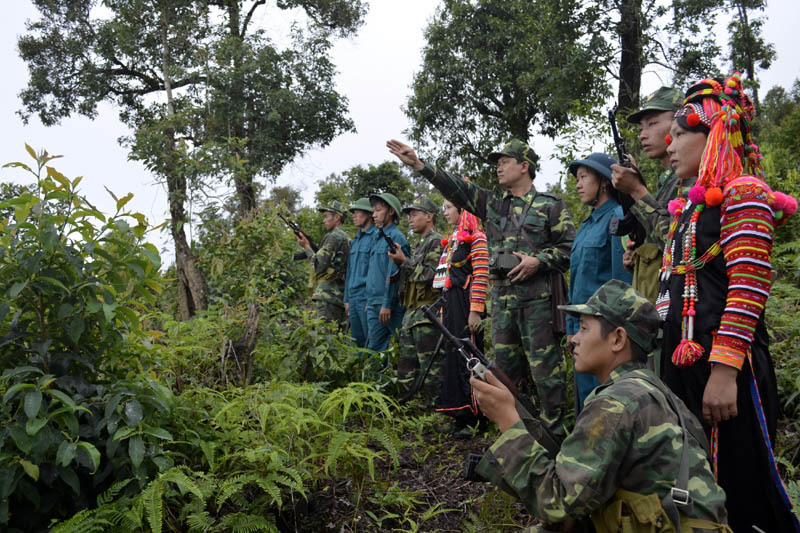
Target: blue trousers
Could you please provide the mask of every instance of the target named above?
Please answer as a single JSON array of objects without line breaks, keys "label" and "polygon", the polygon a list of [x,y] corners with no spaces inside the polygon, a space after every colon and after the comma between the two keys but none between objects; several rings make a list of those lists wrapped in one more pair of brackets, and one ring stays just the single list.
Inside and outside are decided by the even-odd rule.
[{"label": "blue trousers", "polygon": [[382,304],[373,304],[367,306],[367,317],[368,337],[367,348],[379,352],[383,351],[388,347],[390,336],[395,334],[397,329],[401,326],[405,311],[405,307],[399,306],[392,309],[391,318],[390,322],[385,325],[380,323],[379,314]]},{"label": "blue trousers", "polygon": [[366,298],[360,298],[349,301],[349,315],[350,333],[357,347],[362,348],[367,347],[368,334],[367,311],[367,302]]}]

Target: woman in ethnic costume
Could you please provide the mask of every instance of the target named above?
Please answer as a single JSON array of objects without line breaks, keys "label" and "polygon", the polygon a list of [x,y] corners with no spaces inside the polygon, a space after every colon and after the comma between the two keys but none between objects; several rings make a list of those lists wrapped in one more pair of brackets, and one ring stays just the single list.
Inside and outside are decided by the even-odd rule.
[{"label": "woman in ethnic costume", "polygon": [[667,141],[671,165],[681,180],[698,177],[687,198],[679,197],[668,205],[673,217],[664,254],[657,307],[665,321],[662,378],[704,424],[711,439],[712,464],[726,493],[730,527],[737,532],[760,531],[799,531],[776,466],[770,443],[775,439],[778,404],[776,379],[768,347],[768,336],[764,321],[764,309],[771,285],[770,255],[775,227],[798,208],[796,199],[772,190],[764,183],[758,150],[749,133],[754,107],[743,90],[738,73],[727,79],[705,79],[688,89],[683,107],[676,113]]},{"label": "woman in ethnic costume", "polygon": [[[445,218],[453,229],[449,237],[443,241],[444,249],[434,281],[434,287],[442,288],[444,301],[442,323],[458,338],[470,338],[479,349],[483,350],[483,334],[478,325],[484,316],[488,284],[488,249],[486,237],[481,228],[479,220],[472,214],[444,200]],[[454,418],[454,436],[468,438],[472,433],[468,426],[474,426],[480,419],[477,407],[471,394],[469,375],[462,357],[451,346],[447,345],[443,351],[446,358],[442,390],[437,410]]]}]

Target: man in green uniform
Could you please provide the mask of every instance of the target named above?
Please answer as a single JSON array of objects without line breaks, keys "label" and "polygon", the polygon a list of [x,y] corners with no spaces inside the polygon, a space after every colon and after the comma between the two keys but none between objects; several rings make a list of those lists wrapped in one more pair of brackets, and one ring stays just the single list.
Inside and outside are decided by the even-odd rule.
[{"label": "man in green uniform", "polygon": [[[410,229],[421,238],[415,247],[412,258],[406,256],[399,246],[394,254],[389,250],[389,256],[398,267],[398,281],[400,302],[406,309],[399,335],[402,352],[398,361],[398,377],[409,382],[413,388],[433,355],[440,335],[437,330],[423,314],[422,306],[432,304],[441,296],[441,291],[432,287],[433,280],[442,252],[442,236],[434,230],[435,215],[440,208],[429,198],[422,197],[401,210],[408,215]],[[426,378],[425,387],[426,394],[431,403],[436,399],[441,388],[442,373],[441,369],[444,358],[440,357],[432,366]]]},{"label": "man in green uniform", "polygon": [[[640,179],[636,170],[620,165],[612,165],[612,183],[617,191],[631,196],[635,202],[630,211],[645,228],[646,238],[644,243],[629,243],[624,258],[625,267],[633,272],[633,287],[654,303],[658,292],[658,278],[662,254],[671,218],[667,210],[668,201],[675,198],[680,182],[671,167],[665,139],[669,132],[674,113],[680,108],[683,97],[679,89],[668,87],[662,87],[648,96],[642,107],[627,118],[630,123],[642,125],[639,137],[643,149],[648,158],[658,160],[664,169],[658,178],[655,197],[651,195]],[[684,183],[683,190],[688,193],[688,188]],[[635,244],[642,244],[634,249]]]},{"label": "man in green uniform", "polygon": [[336,323],[340,329],[344,330],[346,323],[346,314],[343,300],[344,292],[344,287],[350,243],[349,237],[340,227],[344,221],[345,209],[342,203],[338,201],[333,201],[328,205],[319,209],[323,214],[323,224],[328,232],[323,238],[316,253],[312,251],[311,246],[307,238],[302,234],[298,236],[299,243],[305,249],[305,253],[312,261],[316,283],[312,298],[316,311],[321,318]]},{"label": "man in green uniform", "polygon": [[480,407],[489,418],[498,424],[501,434],[478,464],[478,473],[521,501],[535,517],[543,521],[559,523],[571,518],[591,517],[598,533],[623,531],[674,532],[679,524],[679,531],[731,531],[726,525],[725,493],[717,484],[707,459],[707,443],[701,425],[681,401],[643,364],[655,338],[659,323],[659,316],[653,304],[623,281],[611,280],[599,288],[585,304],[561,307],[580,319],[580,330],[573,338],[576,370],[593,374],[603,383],[590,394],[571,434],[563,441],[557,454],[552,457],[529,433],[516,410],[514,396],[488,371],[485,381],[471,380]]},{"label": "man in green uniform", "polygon": [[412,167],[435,186],[451,202],[484,220],[490,252],[490,278],[494,280],[491,297],[492,307],[492,339],[496,361],[513,381],[529,392],[535,392],[539,399],[542,416],[556,435],[565,435],[564,407],[566,394],[565,378],[561,366],[562,356],[557,333],[554,328],[553,287],[563,286],[563,273],[568,269],[570,252],[576,231],[563,200],[553,194],[538,192],[533,185],[537,155],[526,143],[512,138],[500,151],[489,154],[489,160],[497,164],[498,181],[504,191],[490,191],[423,162],[409,146],[395,140],[387,141],[387,148],[404,163]]}]

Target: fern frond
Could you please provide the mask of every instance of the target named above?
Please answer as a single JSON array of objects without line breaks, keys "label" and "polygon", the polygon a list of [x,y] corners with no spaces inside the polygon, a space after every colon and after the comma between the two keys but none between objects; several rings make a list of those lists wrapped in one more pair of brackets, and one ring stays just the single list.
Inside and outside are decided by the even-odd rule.
[{"label": "fern frond", "polygon": [[223,531],[229,531],[233,533],[251,533],[256,532],[279,533],[278,529],[272,520],[262,517],[241,513],[233,513],[225,516],[220,522]]},{"label": "fern frond", "polygon": [[395,440],[391,435],[377,428],[371,428],[368,435],[381,444],[388,453],[394,465],[395,469],[399,468],[399,449]]},{"label": "fern frond", "polygon": [[161,533],[163,524],[163,498],[164,484],[161,479],[156,479],[147,485],[141,495],[146,512],[146,517],[153,533]]},{"label": "fern frond", "polygon": [[214,520],[207,511],[202,511],[189,514],[186,518],[186,524],[188,525],[190,533],[202,533],[210,530],[214,524]]}]

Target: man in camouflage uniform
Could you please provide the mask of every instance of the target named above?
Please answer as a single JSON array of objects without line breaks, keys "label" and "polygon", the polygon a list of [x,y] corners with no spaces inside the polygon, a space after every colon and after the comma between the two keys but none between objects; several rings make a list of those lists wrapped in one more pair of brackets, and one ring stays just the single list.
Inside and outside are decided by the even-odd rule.
[{"label": "man in camouflage uniform", "polygon": [[[431,287],[442,252],[442,235],[433,230],[436,213],[440,208],[429,198],[423,197],[401,210],[409,216],[409,225],[412,231],[420,237],[411,258],[407,257],[398,246],[396,253],[389,252],[389,256],[399,268],[398,275],[399,294],[400,302],[406,309],[399,335],[402,352],[398,361],[398,377],[410,383],[412,387],[417,386],[417,381],[433,356],[440,333],[423,314],[422,306],[434,303],[441,294],[441,290]],[[425,389],[429,400],[435,401],[441,388],[443,356],[432,365],[425,382]]]},{"label": "man in camouflage uniform", "polygon": [[[661,259],[671,217],[666,209],[669,200],[676,198],[678,188],[681,184],[671,167],[665,139],[669,132],[674,113],[680,108],[683,98],[679,89],[668,87],[663,87],[649,95],[642,107],[627,118],[630,123],[642,125],[639,137],[643,149],[648,158],[658,160],[664,169],[658,178],[655,197],[650,194],[640,179],[636,170],[620,165],[612,165],[612,181],[616,190],[632,197],[635,202],[630,211],[642,225],[646,233],[646,241],[632,251],[633,243],[629,243],[624,262],[626,267],[633,272],[633,287],[654,303],[658,293],[658,275],[661,264]],[[683,189],[686,193],[691,185],[683,184]]]},{"label": "man in camouflage uniform", "polygon": [[311,259],[316,282],[312,298],[316,310],[319,316],[327,321],[334,322],[342,331],[346,324],[346,316],[343,302],[345,277],[349,252],[349,237],[340,227],[344,220],[345,212],[343,204],[338,201],[333,201],[328,205],[317,210],[323,214],[323,224],[328,232],[323,238],[316,253],[312,251],[309,240],[303,235],[298,235],[298,241],[305,251],[306,256]]},{"label": "man in camouflage uniform", "polygon": [[680,523],[681,531],[732,531],[726,526],[725,493],[717,484],[707,458],[707,443],[701,425],[686,407],[643,363],[659,329],[659,317],[653,304],[623,281],[611,280],[599,288],[585,304],[561,307],[567,312],[580,318],[581,328],[573,339],[576,369],[594,374],[603,384],[590,394],[571,434],[563,441],[557,454],[551,455],[529,433],[515,408],[514,396],[489,371],[486,381],[471,380],[479,404],[486,415],[498,424],[501,434],[476,467],[478,473],[518,499],[541,521],[560,523],[570,518],[591,517],[598,533],[624,531],[675,532],[673,524]]},{"label": "man in camouflage uniform", "polygon": [[[490,278],[494,280],[491,296],[492,326],[492,339],[496,361],[515,383],[529,385],[523,388],[538,395],[543,417],[555,434],[564,436],[566,385],[561,365],[562,354],[554,327],[554,312],[551,299],[553,283],[563,284],[563,273],[568,269],[570,252],[576,232],[563,200],[553,194],[538,192],[532,184],[538,155],[525,143],[512,138],[501,151],[489,154],[489,160],[497,163],[498,182],[505,190],[501,192],[487,190],[439,168],[435,168],[421,161],[411,147],[395,140],[387,141],[387,148],[403,162],[412,167],[428,180],[453,204],[474,214],[484,221],[490,252]],[[514,264],[513,268],[502,268]]]}]

